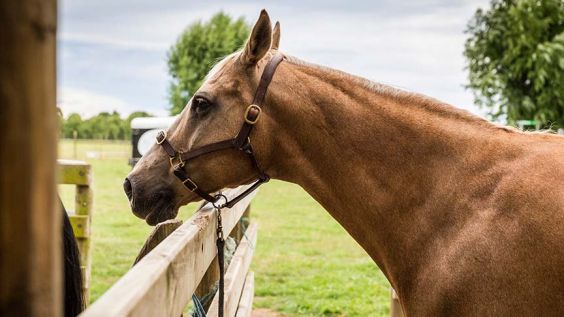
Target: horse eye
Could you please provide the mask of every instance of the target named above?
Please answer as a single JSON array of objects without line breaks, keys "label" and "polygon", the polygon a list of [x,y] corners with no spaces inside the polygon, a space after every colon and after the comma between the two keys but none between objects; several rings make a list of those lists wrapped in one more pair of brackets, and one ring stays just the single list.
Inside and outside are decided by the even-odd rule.
[{"label": "horse eye", "polygon": [[195,113],[199,115],[204,113],[208,111],[211,107],[212,103],[207,100],[207,99],[199,97],[198,97],[193,100],[192,108]]}]

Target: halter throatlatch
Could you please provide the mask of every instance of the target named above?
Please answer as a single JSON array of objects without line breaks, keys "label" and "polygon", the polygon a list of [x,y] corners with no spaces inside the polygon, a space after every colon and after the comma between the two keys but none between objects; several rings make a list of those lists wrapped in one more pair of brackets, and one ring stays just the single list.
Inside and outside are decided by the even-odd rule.
[{"label": "halter throatlatch", "polygon": [[[167,139],[167,133],[164,131],[159,132],[156,138],[158,144],[162,147],[169,157],[170,163],[173,169],[173,174],[183,183],[186,188],[212,204],[217,208],[228,207],[229,209],[246,196],[252,192],[262,184],[269,181],[270,177],[259,167],[251,143],[250,134],[254,126],[259,120],[267,90],[277,67],[284,58],[282,54],[277,52],[269,61],[262,73],[253,101],[246,109],[244,115],[244,122],[239,132],[235,138],[221,141],[206,145],[183,153],[175,150]],[[184,167],[189,161],[206,154],[207,154],[228,149],[233,149],[241,151],[247,156],[258,173],[258,179],[245,191],[229,201],[224,196],[220,194],[213,196],[201,189],[196,182],[191,179],[185,170]],[[226,202],[220,203],[223,198]]]}]

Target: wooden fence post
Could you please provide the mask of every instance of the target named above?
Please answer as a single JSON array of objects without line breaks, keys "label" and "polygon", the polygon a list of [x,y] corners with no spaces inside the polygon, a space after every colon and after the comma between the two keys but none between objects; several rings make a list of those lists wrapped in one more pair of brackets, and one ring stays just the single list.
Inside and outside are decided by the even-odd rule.
[{"label": "wooden fence post", "polygon": [[183,224],[183,221],[178,219],[173,219],[158,224],[147,239],[142,248],[138,254],[134,262],[134,266],[136,264],[159,244],[169,236],[173,232],[179,227]]},{"label": "wooden fence post", "polygon": [[390,288],[391,290],[390,310],[390,316],[393,317],[402,317],[404,316],[402,308],[397,294],[393,288]]},{"label": "wooden fence post", "polygon": [[56,0],[20,0],[16,1],[0,1],[0,125],[2,129],[0,136],[0,255],[0,316],[61,316],[62,297],[61,212],[56,199],[56,161],[58,124],[56,106],[56,33],[57,9]]},{"label": "wooden fence post", "polygon": [[81,270],[83,282],[83,292],[86,304],[88,303],[90,294],[91,256],[91,229],[92,207],[93,198],[91,186],[92,180],[92,172],[90,164],[82,161],[68,160],[59,160],[59,184],[66,184],[75,185],[75,202],[74,211],[67,210],[80,253]]},{"label": "wooden fence post", "polygon": [[[71,223],[73,223],[73,228],[81,227],[84,228],[84,234],[80,236],[76,235],[78,246],[81,253],[80,255],[81,265],[81,270],[83,281],[83,292],[86,303],[89,303],[90,295],[91,258],[91,233],[92,203],[92,191],[89,185],[76,185],[75,204],[75,216],[70,218]],[[78,224],[72,220],[79,220]]]},{"label": "wooden fence post", "polygon": [[77,130],[73,130],[73,159],[77,160],[77,138],[78,134]]}]

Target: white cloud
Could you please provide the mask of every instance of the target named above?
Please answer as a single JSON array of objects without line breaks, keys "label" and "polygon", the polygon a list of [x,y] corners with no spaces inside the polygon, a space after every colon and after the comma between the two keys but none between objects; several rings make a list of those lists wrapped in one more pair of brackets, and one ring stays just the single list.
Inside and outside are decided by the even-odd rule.
[{"label": "white cloud", "polygon": [[73,32],[65,32],[60,34],[59,40],[78,43],[82,44],[97,45],[113,46],[117,48],[124,49],[144,50],[151,51],[161,51],[169,48],[169,43],[160,41],[140,41],[117,37],[112,35],[104,34],[96,32],[85,33]]},{"label": "white cloud", "polygon": [[[85,1],[63,0],[60,39],[63,44],[61,81],[63,104],[68,104],[68,99],[83,100],[68,106],[79,109],[84,103],[84,111],[97,112],[91,109],[118,110],[121,114],[137,110],[131,105],[141,105],[155,113],[166,113],[166,93],[169,79],[166,73],[166,52],[185,26],[200,19],[205,20],[221,9],[235,17],[244,15],[248,22],[254,23],[261,8],[266,7],[271,17],[282,24],[281,50],[302,59],[335,68],[380,82],[423,93],[479,114],[480,110],[473,105],[471,92],[464,89],[463,85],[467,82],[462,53],[466,36],[463,31],[467,22],[478,7],[486,5],[490,0],[426,0],[401,2],[390,0],[344,2],[335,0],[313,1],[223,1],[205,2],[185,0],[169,0],[166,4],[149,0],[95,0]],[[87,94],[98,100],[94,103]]]},{"label": "white cloud", "polygon": [[[117,111],[124,117],[135,111],[141,110],[140,108],[130,104],[119,98],[112,96],[104,95],[94,92],[82,89],[70,87],[63,87],[58,90],[57,106],[62,110],[65,117],[72,113],[77,113],[86,118],[93,116],[103,111],[108,112]],[[167,115],[166,111],[151,111],[155,115]]]}]

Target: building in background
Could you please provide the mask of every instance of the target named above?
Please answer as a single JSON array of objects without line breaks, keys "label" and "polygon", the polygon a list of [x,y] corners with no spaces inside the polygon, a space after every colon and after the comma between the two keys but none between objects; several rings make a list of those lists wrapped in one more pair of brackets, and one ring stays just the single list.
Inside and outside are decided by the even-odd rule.
[{"label": "building in background", "polygon": [[129,160],[129,164],[133,167],[139,160],[151,147],[155,142],[156,136],[160,130],[164,130],[169,128],[177,118],[177,115],[172,117],[142,117],[136,118],[131,121],[131,130],[132,154]]}]

